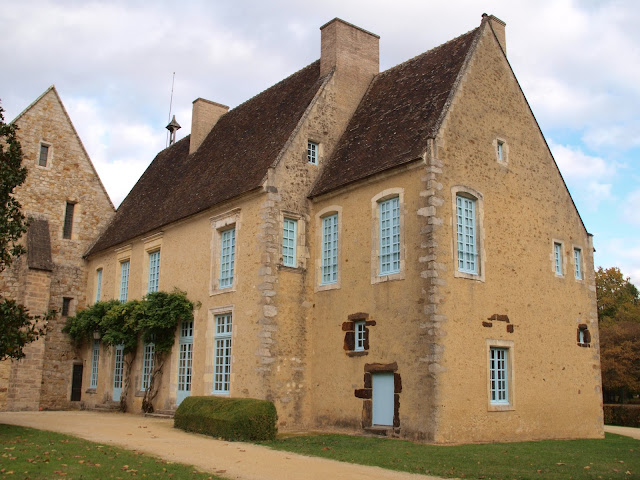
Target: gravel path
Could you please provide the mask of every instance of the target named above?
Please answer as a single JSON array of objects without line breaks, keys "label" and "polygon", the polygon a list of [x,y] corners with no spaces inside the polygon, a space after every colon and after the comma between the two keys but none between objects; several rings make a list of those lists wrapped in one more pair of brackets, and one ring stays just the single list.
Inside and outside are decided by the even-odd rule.
[{"label": "gravel path", "polygon": [[0,412],[0,423],[24,426],[69,434],[99,443],[115,445],[128,449],[146,453],[171,461],[185,463],[230,479],[251,480],[367,480],[371,479],[390,480],[441,480],[436,477],[397,472],[376,467],[363,466],[272,450],[265,447],[247,443],[219,441],[202,435],[192,434],[173,428],[173,420],[150,418],[132,414],[102,413],[83,411],[47,411],[43,412]]}]

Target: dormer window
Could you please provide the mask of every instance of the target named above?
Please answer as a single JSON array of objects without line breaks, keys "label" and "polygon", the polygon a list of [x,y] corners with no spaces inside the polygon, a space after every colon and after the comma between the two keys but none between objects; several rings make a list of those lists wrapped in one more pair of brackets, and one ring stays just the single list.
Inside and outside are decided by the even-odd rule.
[{"label": "dormer window", "polygon": [[313,165],[317,165],[318,161],[318,144],[314,142],[310,141],[308,141],[308,146],[307,153],[308,163]]}]

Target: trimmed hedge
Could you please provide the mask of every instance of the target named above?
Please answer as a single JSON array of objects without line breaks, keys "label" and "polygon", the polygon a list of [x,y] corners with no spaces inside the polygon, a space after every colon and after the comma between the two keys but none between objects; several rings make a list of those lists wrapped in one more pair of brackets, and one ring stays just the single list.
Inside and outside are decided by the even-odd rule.
[{"label": "trimmed hedge", "polygon": [[248,398],[229,398],[209,396],[190,396],[183,400],[175,413],[174,420],[174,427],[193,432],[200,433],[233,441],[258,441],[275,439],[277,432],[277,414],[274,404],[268,401]]},{"label": "trimmed hedge", "polygon": [[615,425],[631,427],[640,427],[640,405],[618,404],[604,404],[604,423],[608,425]]}]

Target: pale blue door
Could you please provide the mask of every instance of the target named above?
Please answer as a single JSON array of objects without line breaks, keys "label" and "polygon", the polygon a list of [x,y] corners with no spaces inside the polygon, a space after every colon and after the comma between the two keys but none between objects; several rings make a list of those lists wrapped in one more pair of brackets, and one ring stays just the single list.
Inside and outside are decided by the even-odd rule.
[{"label": "pale blue door", "polygon": [[177,391],[176,404],[179,405],[184,399],[190,395],[191,389],[192,366],[193,348],[193,321],[185,321],[181,323],[180,332],[179,348],[178,369],[178,387]]},{"label": "pale blue door", "polygon": [[373,404],[372,409],[372,425],[393,426],[394,408],[394,374],[390,372],[385,372],[381,373],[372,373]]},{"label": "pale blue door", "polygon": [[113,377],[114,379],[112,400],[117,402],[120,401],[122,389],[123,377],[123,353],[124,345],[119,345],[115,347],[115,358],[114,373]]}]

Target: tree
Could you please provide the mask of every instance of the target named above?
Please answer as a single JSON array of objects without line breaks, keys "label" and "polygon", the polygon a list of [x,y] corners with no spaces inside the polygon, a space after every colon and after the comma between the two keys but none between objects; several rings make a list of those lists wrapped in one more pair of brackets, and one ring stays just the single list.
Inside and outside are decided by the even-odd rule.
[{"label": "tree", "polygon": [[600,349],[603,389],[605,401],[612,402],[620,401],[624,403],[631,394],[640,393],[640,295],[637,288],[632,284],[629,278],[625,278],[620,270],[616,267],[605,269],[599,267],[596,273],[596,284],[599,326],[600,334]]},{"label": "tree", "polygon": [[630,281],[629,277],[625,278],[619,268],[613,267],[606,269],[599,267],[596,273],[596,286],[598,310],[598,320],[601,321],[608,319],[617,320],[627,319],[632,320],[640,314],[640,294],[637,288]]},{"label": "tree", "polygon": [[[21,206],[14,196],[14,190],[24,182],[28,171],[22,164],[22,153],[21,146],[16,136],[17,125],[4,123],[3,109],[0,105],[0,273],[12,264],[12,260],[26,251],[19,241],[22,235],[26,232],[27,224],[25,217],[20,211]],[[48,321],[53,319],[55,312],[50,312],[43,317],[30,315],[25,307],[0,295],[0,361],[10,357],[18,359],[24,357],[23,347],[45,333]]]}]

